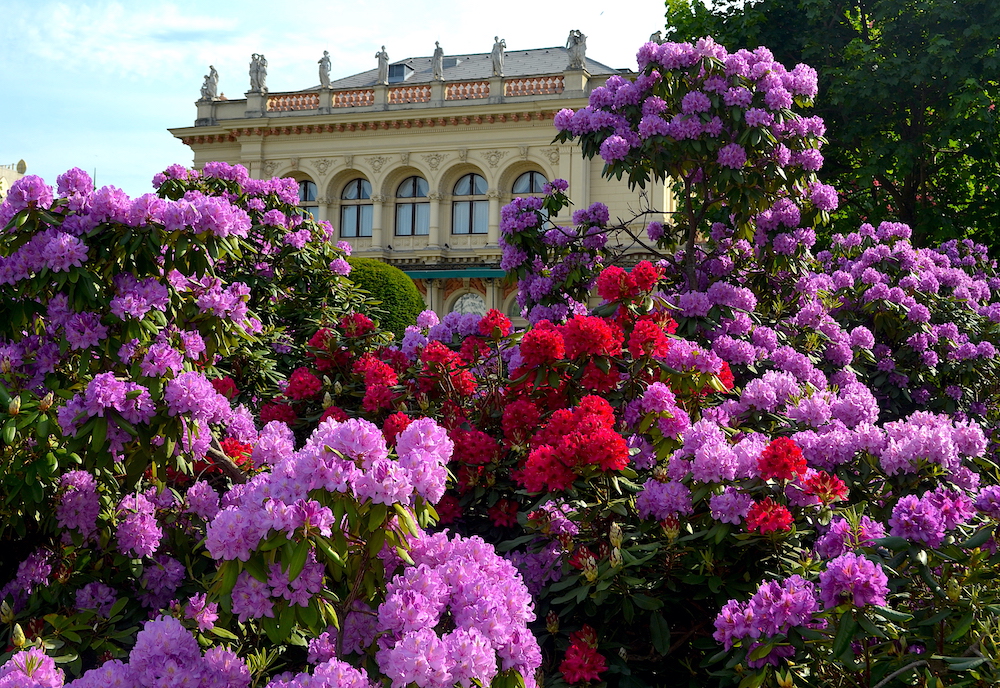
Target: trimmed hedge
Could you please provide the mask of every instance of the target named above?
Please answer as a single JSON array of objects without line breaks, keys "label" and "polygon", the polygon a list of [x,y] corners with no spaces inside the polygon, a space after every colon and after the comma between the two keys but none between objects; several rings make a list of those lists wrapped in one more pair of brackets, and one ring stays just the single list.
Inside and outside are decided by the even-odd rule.
[{"label": "trimmed hedge", "polygon": [[376,308],[365,314],[379,321],[383,329],[393,332],[397,339],[401,339],[407,326],[415,324],[417,315],[426,308],[422,297],[412,279],[399,269],[376,259],[356,257],[352,257],[347,260],[353,268],[349,277],[357,286],[369,292],[373,298],[381,302]]}]

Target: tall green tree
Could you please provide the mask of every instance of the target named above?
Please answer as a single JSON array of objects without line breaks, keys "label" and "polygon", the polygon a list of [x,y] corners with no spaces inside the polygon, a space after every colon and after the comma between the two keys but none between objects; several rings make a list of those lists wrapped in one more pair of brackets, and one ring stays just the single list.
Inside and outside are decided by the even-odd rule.
[{"label": "tall green tree", "polygon": [[819,71],[821,88],[816,110],[827,122],[826,165],[819,176],[843,192],[840,218],[844,223],[895,218],[912,226],[919,244],[969,236],[1000,250],[1000,69],[1000,3],[995,0],[760,0],[756,2],[714,0],[710,9],[700,0],[667,0],[667,35],[670,40],[685,41],[708,35],[732,48],[768,45],[783,64],[807,63]]}]

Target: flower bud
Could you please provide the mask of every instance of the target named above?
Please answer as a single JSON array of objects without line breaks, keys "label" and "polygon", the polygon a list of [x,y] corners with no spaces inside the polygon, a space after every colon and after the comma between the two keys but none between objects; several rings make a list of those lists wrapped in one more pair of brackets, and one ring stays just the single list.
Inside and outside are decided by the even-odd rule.
[{"label": "flower bud", "polygon": [[559,632],[559,615],[554,611],[550,611],[546,617],[546,629],[550,634],[555,635]]},{"label": "flower bud", "polygon": [[957,602],[961,593],[961,589],[959,583],[954,578],[950,578],[946,584],[946,593],[949,599],[953,602]]},{"label": "flower bud", "polygon": [[670,482],[666,467],[657,465],[653,470],[652,477],[657,481],[662,483],[666,483]]},{"label": "flower bud", "polygon": [[613,548],[620,548],[622,544],[623,538],[621,527],[617,522],[613,522],[610,527],[609,538],[611,544]]},{"label": "flower bud", "polygon": [[39,410],[42,412],[46,412],[51,408],[54,398],[54,394],[50,391],[43,397],[39,404]]},{"label": "flower bud", "polygon": [[12,369],[10,361],[8,358],[3,358],[0,362],[0,373],[6,374],[10,373]]},{"label": "flower bud", "polygon": [[610,557],[610,563],[613,568],[617,568],[621,567],[622,563],[621,551],[616,547],[612,549]]},{"label": "flower bud", "polygon": [[426,412],[430,405],[429,399],[426,394],[421,394],[418,398],[418,403],[421,410],[422,411]]},{"label": "flower bud", "polygon": [[13,611],[10,606],[5,600],[0,603],[0,622],[5,624],[9,624],[13,621],[14,617]]},{"label": "flower bud", "polygon": [[343,387],[340,381],[336,381],[333,386],[334,392],[338,395],[342,393],[343,389]]},{"label": "flower bud", "polygon": [[597,562],[595,558],[591,556],[587,556],[582,560],[583,567],[582,572],[587,581],[591,583],[595,582],[598,576]]},{"label": "flower bud", "polygon": [[8,407],[8,412],[11,416],[15,416],[19,414],[21,407],[21,401],[20,396],[14,396],[10,401]]},{"label": "flower bud", "polygon": [[11,640],[12,644],[17,648],[21,648],[25,646],[27,640],[20,624],[14,624]]},{"label": "flower bud", "polygon": [[328,391],[324,393],[322,404],[324,409],[329,407],[333,405],[333,401],[332,397]]},{"label": "flower bud", "polygon": [[674,516],[670,516],[659,523],[667,539],[672,541],[678,537],[680,528],[678,519]]}]

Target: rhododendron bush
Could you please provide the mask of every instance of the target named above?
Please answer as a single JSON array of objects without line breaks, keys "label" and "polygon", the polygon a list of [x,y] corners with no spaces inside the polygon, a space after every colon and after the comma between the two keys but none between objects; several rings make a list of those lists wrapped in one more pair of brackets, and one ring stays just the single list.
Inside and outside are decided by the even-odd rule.
[{"label": "rhododendron bush", "polygon": [[[0,210],[9,222],[0,273],[16,316],[2,345],[4,388],[11,397],[4,422],[7,502],[19,509],[18,554],[0,596],[11,644],[0,680],[45,685],[100,685],[365,686],[533,685],[849,686],[992,685],[997,682],[996,520],[1000,519],[1000,477],[994,454],[1000,285],[994,261],[970,241],[914,248],[905,224],[867,223],[814,252],[815,230],[837,206],[837,191],[819,182],[823,122],[800,114],[815,94],[815,74],[803,64],[787,70],[764,49],[731,53],[707,39],[696,44],[643,45],[637,80],[612,77],[583,111],[557,116],[561,140],[580,139],[585,156],[603,156],[607,175],[674,181],[680,209],[665,221],[654,209],[617,224],[600,203],[564,216],[572,190],[554,179],[540,198],[516,200],[502,210],[503,266],[518,279],[518,301],[530,327],[516,332],[504,314],[422,314],[397,342],[346,303],[312,319],[295,281],[320,268],[336,289],[336,247],[315,227],[315,254],[276,251],[310,223],[255,203],[257,182],[221,165],[197,175],[176,168],[158,182],[178,214],[212,201],[256,231],[279,231],[256,250],[241,238],[239,255],[207,249],[181,261],[161,208],[143,222],[159,232],[144,265],[110,263],[86,279],[91,234],[75,229],[103,192],[65,192],[54,202],[39,181],[21,182]],[[270,328],[285,335],[277,355],[249,354]],[[269,286],[277,255],[286,256],[288,280]],[[274,389],[258,382],[263,370],[287,376]],[[108,300],[107,313],[88,301],[86,284]],[[216,245],[207,228],[186,245]],[[186,355],[195,330],[206,350]]]}]

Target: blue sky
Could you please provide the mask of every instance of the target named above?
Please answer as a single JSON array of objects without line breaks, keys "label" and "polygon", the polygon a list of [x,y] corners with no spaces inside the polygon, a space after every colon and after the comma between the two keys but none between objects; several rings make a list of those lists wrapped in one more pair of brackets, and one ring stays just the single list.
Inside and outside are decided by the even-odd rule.
[{"label": "blue sky", "polygon": [[282,3],[229,0],[156,2],[142,0],[51,2],[47,0],[3,0],[0,13],[0,165],[25,160],[30,174],[37,174],[54,184],[57,175],[75,165],[95,174],[98,185],[112,184],[135,196],[150,191],[152,175],[175,162],[190,165],[191,151],[170,135],[166,128],[193,125],[200,86],[211,63],[220,73],[219,91],[238,99],[249,88],[248,65],[251,52],[264,52],[269,63],[267,83],[272,91],[296,90],[317,84],[317,61],[325,49],[331,53],[334,79],[376,67],[374,56],[383,43],[392,60],[430,55],[437,40],[448,54],[490,51],[495,34],[505,39],[509,50],[564,45],[570,29],[581,29],[588,37],[588,56],[614,67],[635,67],[635,52],[651,33],[663,28],[664,3],[660,0],[592,1],[555,3],[394,0],[381,2],[331,0]]}]

